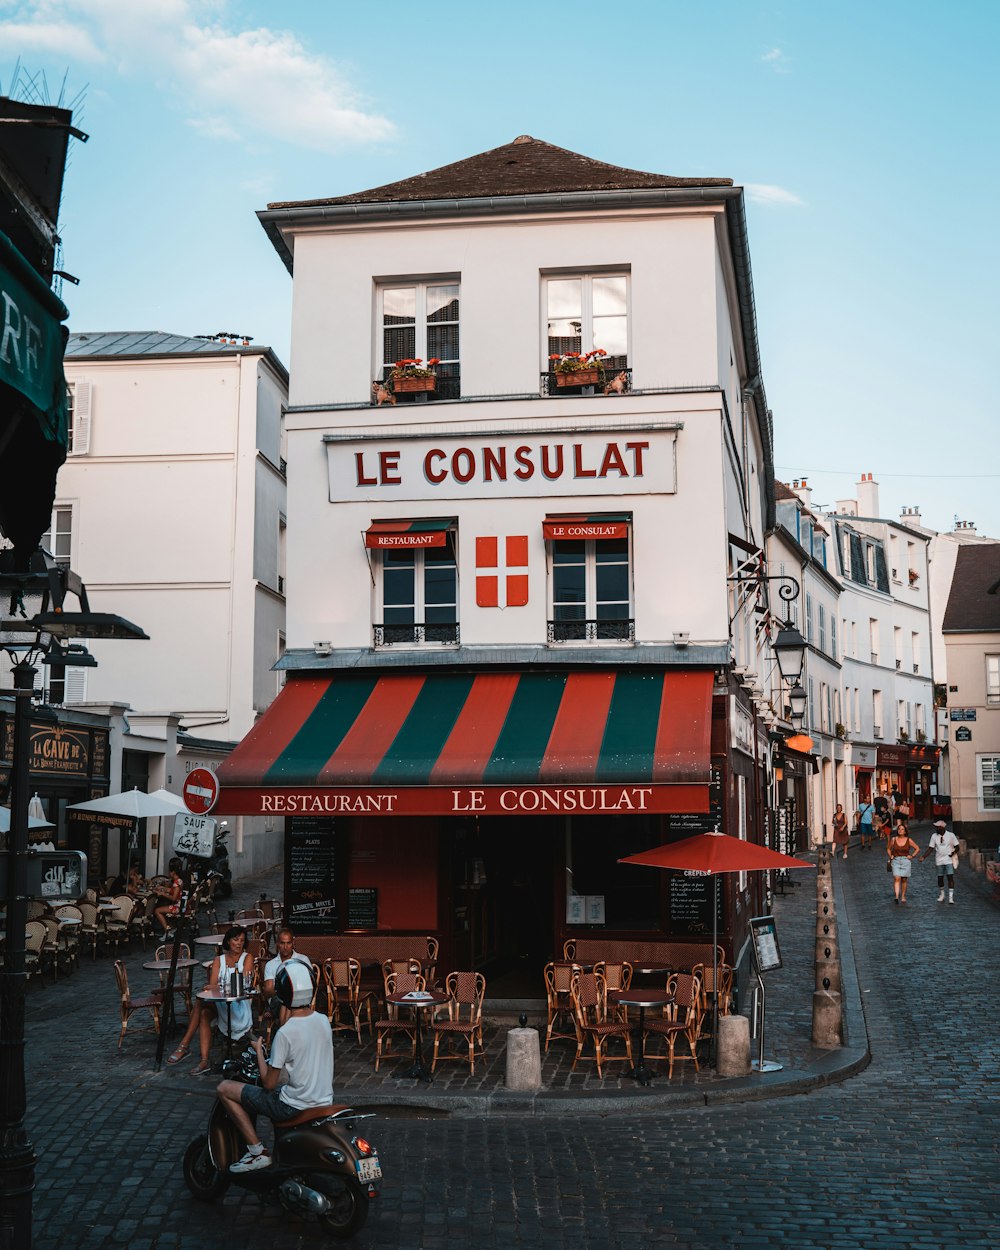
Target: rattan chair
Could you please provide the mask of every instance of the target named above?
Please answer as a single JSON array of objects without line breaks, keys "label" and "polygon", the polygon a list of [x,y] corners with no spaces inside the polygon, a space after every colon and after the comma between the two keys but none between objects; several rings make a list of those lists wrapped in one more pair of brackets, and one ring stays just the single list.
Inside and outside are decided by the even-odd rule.
[{"label": "rattan chair", "polygon": [[[376,1052],[374,1071],[378,1071],[383,1049],[388,1053],[392,1045],[393,1038],[398,1035],[404,1035],[409,1038],[412,1052],[415,1057],[416,1049],[416,1023],[415,1016],[401,1017],[398,1008],[392,1004],[386,1004],[387,1015],[375,1022]],[[387,995],[417,991],[422,991],[426,988],[423,976],[418,973],[404,971],[399,973],[391,972],[386,976],[385,986]]]},{"label": "rattan chair", "polygon": [[[713,1000],[714,996],[713,966],[698,964],[692,968],[692,975],[697,975],[701,980],[702,989],[701,996],[702,1018],[701,1039],[711,1038],[714,1026]],[[719,985],[718,1004],[718,1013],[720,1017],[730,1014],[732,1005],[732,989],[734,974],[732,966],[723,963],[718,966],[718,981]]]},{"label": "rattan chair", "polygon": [[69,956],[69,961],[75,966],[79,966],[80,931],[83,919],[80,907],[76,904],[62,904],[56,908],[54,913],[57,920],[75,920],[81,923],[63,926],[60,930],[65,949]]},{"label": "rattan chair", "polygon": [[[482,1029],[482,1007],[486,985],[485,977],[480,972],[450,972],[445,981],[445,990],[449,996],[447,1004],[448,1018],[434,1021],[430,1025],[434,1038],[433,1056],[431,1068],[432,1074],[439,1060],[469,1060],[470,1076],[474,1074],[475,1058],[484,1056]],[[446,1040],[449,1050],[455,1041],[461,1042],[463,1049],[456,1053],[440,1053],[441,1040]]]},{"label": "rattan chair", "polygon": [[96,904],[84,898],[77,905],[81,914],[82,923],[79,929],[79,942],[90,946],[92,959],[96,959],[97,947],[103,932],[103,927],[100,922],[100,914]]},{"label": "rattan chair", "polygon": [[144,996],[133,996],[130,991],[127,973],[124,963],[119,959],[114,962],[115,975],[120,997],[121,1030],[117,1047],[121,1049],[130,1019],[136,1011],[149,1010],[152,1016],[154,1032],[158,1034],[160,1027],[160,1012],[162,1005],[162,995],[158,992]]},{"label": "rattan chair", "polygon": [[[599,961],[594,964],[593,971],[605,977],[606,991],[611,992],[629,990],[633,973],[633,966],[627,961],[610,962],[606,961]],[[628,1011],[625,1005],[616,1005],[615,1012],[618,1018],[627,1023],[628,1019]]]},{"label": "rattan chair", "polygon": [[[646,1018],[644,1038],[659,1037],[665,1040],[667,1049],[665,1055],[645,1050],[646,1059],[664,1058],[668,1059],[668,1079],[672,1077],[674,1061],[693,1061],[696,1071],[700,1070],[696,1050],[700,1032],[703,1013],[702,979],[696,974],[674,973],[667,980],[667,992],[673,995],[673,1002],[666,1007],[663,1018]],[[675,1054],[675,1047],[678,1039],[683,1039],[687,1047],[688,1054]]]},{"label": "rattan chair", "polygon": [[[570,991],[573,976],[584,971],[580,965],[563,962],[557,963],[551,961],[545,965],[543,972],[546,987],[548,1015],[545,1042],[546,1053],[552,1040],[577,1040],[574,1012]],[[565,1031],[570,1026],[573,1031]]]},{"label": "rattan chair", "polygon": [[[193,1009],[192,1000],[192,979],[193,967],[177,969],[172,993],[181,997],[189,1019]],[[156,948],[154,955],[156,960],[171,960],[174,947],[173,943],[162,945]],[[182,942],[179,947],[178,954],[180,958],[190,958],[190,949],[187,943]],[[169,975],[168,971],[161,971],[159,975],[162,992],[165,996],[167,981]]]},{"label": "rattan chair", "polygon": [[324,977],[327,989],[328,1016],[333,1031],[354,1031],[361,1045],[361,1026],[363,1013],[367,1012],[367,1023],[370,1035],[374,1037],[373,1006],[375,995],[371,990],[363,990],[361,984],[361,967],[358,960],[350,957],[346,959],[327,959],[324,964]]},{"label": "rattan chair", "polygon": [[45,968],[51,965],[54,956],[49,947],[48,931],[44,922],[38,918],[27,921],[25,928],[25,963],[26,979],[30,981],[33,976],[41,975]]},{"label": "rattan chair", "polygon": [[[607,1013],[606,982],[601,973],[575,973],[571,982],[570,994],[573,1003],[577,1034],[577,1047],[571,1071],[575,1069],[588,1040],[592,1041],[598,1076],[602,1076],[602,1063],[625,1061],[632,1063],[631,1037],[627,1024],[616,1017],[610,1020]],[[625,1056],[605,1054],[605,1045],[614,1039],[625,1040]]]}]

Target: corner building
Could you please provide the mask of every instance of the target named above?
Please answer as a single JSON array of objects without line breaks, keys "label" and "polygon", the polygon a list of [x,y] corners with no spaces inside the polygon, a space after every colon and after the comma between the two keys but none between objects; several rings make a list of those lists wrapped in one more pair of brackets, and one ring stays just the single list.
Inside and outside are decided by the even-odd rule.
[{"label": "corner building", "polygon": [[[284,692],[222,768],[220,811],[285,817],[289,915],[302,934],[368,930],[440,937],[440,966],[485,970],[491,994],[520,976],[540,990],[542,965],[572,936],[703,938],[712,931],[708,881],[618,864],[620,857],[712,827],[761,842],[765,835],[767,732],[749,692],[772,663],[762,547],[773,490],[771,434],[761,375],[742,190],[726,179],[683,179],[614,167],[524,136],[505,146],[389,186],[327,200],[271,205],[259,218],[294,280],[292,370],[286,426],[288,491],[288,641]],[[737,960],[746,945],[746,919],[760,906],[746,877],[723,878],[720,936]],[[597,377],[556,371],[552,357],[604,350]],[[437,360],[416,391],[391,381],[395,361]]]}]

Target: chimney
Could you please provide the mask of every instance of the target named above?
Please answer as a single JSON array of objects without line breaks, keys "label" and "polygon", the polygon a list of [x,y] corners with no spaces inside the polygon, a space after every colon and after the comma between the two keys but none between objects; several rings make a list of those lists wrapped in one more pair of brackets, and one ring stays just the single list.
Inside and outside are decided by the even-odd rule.
[{"label": "chimney", "polygon": [[902,524],[919,527],[922,523],[920,510],[919,506],[907,507],[904,506],[901,510],[901,514],[900,519]]},{"label": "chimney", "polygon": [[807,508],[811,508],[811,488],[808,486],[806,478],[793,480],[792,485],[792,490]]},{"label": "chimney", "polygon": [[879,517],[879,505],[878,484],[871,473],[862,473],[861,479],[857,484],[857,498],[859,515],[863,517],[875,518]]},{"label": "chimney", "polygon": [[837,500],[835,508],[837,514],[848,516],[859,516],[857,500],[851,499],[849,500]]}]

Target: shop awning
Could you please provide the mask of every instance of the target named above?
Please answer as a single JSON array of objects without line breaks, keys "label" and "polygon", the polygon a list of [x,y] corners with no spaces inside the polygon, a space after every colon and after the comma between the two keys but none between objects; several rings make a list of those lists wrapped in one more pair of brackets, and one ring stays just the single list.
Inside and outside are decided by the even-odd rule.
[{"label": "shop awning", "polygon": [[365,533],[365,546],[373,549],[442,547],[446,545],[448,531],[454,524],[453,518],[418,518],[374,521]]},{"label": "shop awning", "polygon": [[631,518],[629,514],[601,514],[597,515],[574,514],[570,515],[551,515],[546,517],[543,523],[543,536],[545,540],[607,540],[627,537]]},{"label": "shop awning", "polygon": [[594,670],[577,672],[349,673],[318,676],[292,675],[271,708],[219,769],[222,792],[217,810],[224,814],[464,814],[707,813],[713,673],[709,670]]}]

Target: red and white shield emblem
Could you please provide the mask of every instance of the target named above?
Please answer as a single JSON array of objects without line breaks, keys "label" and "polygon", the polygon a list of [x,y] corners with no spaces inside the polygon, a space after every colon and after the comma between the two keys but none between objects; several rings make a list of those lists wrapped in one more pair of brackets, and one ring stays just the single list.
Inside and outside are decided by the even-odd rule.
[{"label": "red and white shield emblem", "polygon": [[476,602],[479,607],[522,607],[528,603],[528,537],[523,535],[502,538],[490,536],[476,538]]}]

